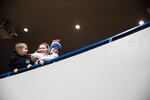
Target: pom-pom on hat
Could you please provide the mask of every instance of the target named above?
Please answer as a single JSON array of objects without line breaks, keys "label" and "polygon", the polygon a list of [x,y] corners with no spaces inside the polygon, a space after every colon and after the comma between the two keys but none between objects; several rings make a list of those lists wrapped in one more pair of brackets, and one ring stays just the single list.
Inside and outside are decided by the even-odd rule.
[{"label": "pom-pom on hat", "polygon": [[50,48],[58,47],[60,50],[61,48],[60,40],[58,39],[56,39],[52,41]]}]

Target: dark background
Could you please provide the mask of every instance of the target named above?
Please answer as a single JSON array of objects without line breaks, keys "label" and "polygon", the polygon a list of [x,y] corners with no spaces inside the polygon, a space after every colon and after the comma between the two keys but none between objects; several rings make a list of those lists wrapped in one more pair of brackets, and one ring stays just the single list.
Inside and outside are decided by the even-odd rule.
[{"label": "dark background", "polygon": [[[0,39],[0,73],[8,70],[7,64],[9,59],[13,52],[14,46],[17,42],[27,42],[30,52],[30,53],[35,51],[38,47],[41,42],[47,42],[50,44],[53,39],[60,39],[63,47],[61,51],[61,55],[78,49],[93,43],[99,41],[124,31],[138,25],[138,22],[141,20],[147,21],[150,19],[150,15],[148,12],[148,8],[150,8],[150,0],[0,0],[0,16],[4,16],[9,19],[12,23],[16,25],[15,31],[20,35],[16,37],[8,39]],[[81,25],[81,30],[77,30],[73,27],[77,24]],[[26,34],[22,29],[26,27],[30,30]]]}]

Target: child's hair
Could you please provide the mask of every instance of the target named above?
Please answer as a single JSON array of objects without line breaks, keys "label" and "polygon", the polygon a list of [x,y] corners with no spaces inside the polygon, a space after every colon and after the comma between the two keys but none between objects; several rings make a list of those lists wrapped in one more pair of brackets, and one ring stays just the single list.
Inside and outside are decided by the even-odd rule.
[{"label": "child's hair", "polygon": [[61,49],[61,45],[60,41],[61,43],[60,39],[57,39],[53,40],[50,46],[50,48],[58,47],[56,48],[60,50]]},{"label": "child's hair", "polygon": [[[38,46],[43,45],[45,45],[48,50],[46,54],[48,54],[49,56],[50,52],[50,48],[48,43],[44,42],[42,43]],[[40,53],[38,50],[35,52]]]},{"label": "child's hair", "polygon": [[19,51],[18,50],[23,48],[25,48],[23,47],[28,45],[25,43],[17,43],[15,46],[15,51]]}]

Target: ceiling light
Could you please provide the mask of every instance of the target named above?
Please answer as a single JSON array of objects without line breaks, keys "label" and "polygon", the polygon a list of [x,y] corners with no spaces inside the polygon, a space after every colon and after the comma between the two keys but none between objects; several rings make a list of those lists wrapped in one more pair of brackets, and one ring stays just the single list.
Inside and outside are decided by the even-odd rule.
[{"label": "ceiling light", "polygon": [[77,24],[75,27],[76,29],[80,29],[80,25]]},{"label": "ceiling light", "polygon": [[29,31],[28,28],[24,28],[24,32],[28,32]]}]

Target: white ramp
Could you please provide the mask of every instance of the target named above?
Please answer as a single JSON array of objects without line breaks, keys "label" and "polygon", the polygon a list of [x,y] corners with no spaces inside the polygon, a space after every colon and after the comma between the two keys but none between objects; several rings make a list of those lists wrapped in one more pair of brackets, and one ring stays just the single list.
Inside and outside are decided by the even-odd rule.
[{"label": "white ramp", "polygon": [[0,79],[0,100],[150,100],[150,27],[149,27],[126,37],[102,46],[96,48],[80,54],[43,67],[39,68],[6,78]]}]

